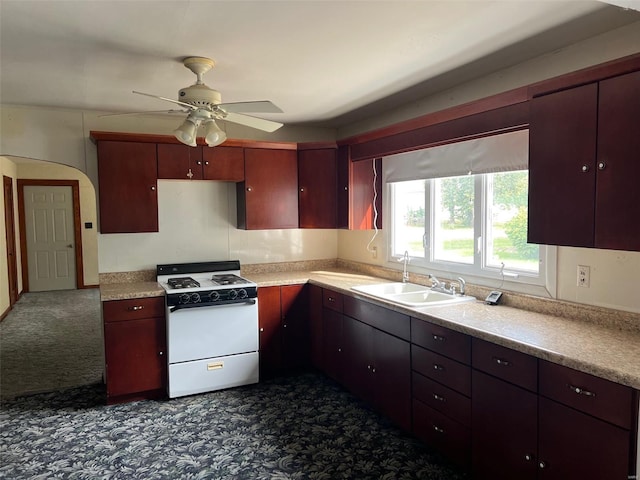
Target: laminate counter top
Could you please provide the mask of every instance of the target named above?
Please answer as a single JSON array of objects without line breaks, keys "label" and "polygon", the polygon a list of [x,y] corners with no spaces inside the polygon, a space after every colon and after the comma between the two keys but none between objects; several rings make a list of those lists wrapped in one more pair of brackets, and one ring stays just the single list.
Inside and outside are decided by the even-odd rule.
[{"label": "laminate counter top", "polygon": [[[374,303],[410,316],[427,321],[543,359],[628,386],[640,389],[640,314],[637,324],[621,325],[611,321],[609,316],[616,316],[615,311],[598,321],[569,318],[500,305],[492,306],[480,301],[443,306],[433,306],[414,309],[389,302],[352,290],[353,286],[391,281],[345,270],[336,269],[328,271],[259,273],[244,276],[262,286],[286,285],[307,282]],[[572,312],[579,312],[579,308],[570,307]]]},{"label": "laminate counter top", "polygon": [[135,298],[155,297],[164,296],[166,291],[155,281],[135,281],[133,282],[111,283],[100,285],[100,297],[101,301],[123,300]]}]

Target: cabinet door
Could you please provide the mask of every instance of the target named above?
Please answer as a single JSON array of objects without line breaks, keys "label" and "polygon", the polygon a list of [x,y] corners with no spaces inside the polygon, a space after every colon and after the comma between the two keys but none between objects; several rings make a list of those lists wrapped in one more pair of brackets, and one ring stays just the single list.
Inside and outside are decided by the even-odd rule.
[{"label": "cabinet door", "polygon": [[104,324],[107,396],[111,397],[134,394],[154,390],[165,389],[166,384],[165,325],[164,317],[157,317],[109,323]]},{"label": "cabinet door", "polygon": [[375,329],[372,329],[373,367],[373,375],[375,384],[373,405],[383,414],[407,431],[411,431],[411,366],[410,343]]},{"label": "cabinet door", "polygon": [[325,373],[332,378],[342,384],[344,367],[342,343],[343,343],[343,314],[327,308],[323,308],[323,317],[324,357]]},{"label": "cabinet door", "polygon": [[309,363],[309,326],[307,313],[308,309],[308,291],[305,284],[291,285],[282,286],[280,291],[281,297],[282,328],[283,344],[283,361],[285,369],[299,369],[307,367]]},{"label": "cabinet door", "polygon": [[629,470],[630,432],[621,428],[559,404],[543,397],[539,398],[539,452],[537,462],[540,479],[549,480],[584,479],[627,479]]},{"label": "cabinet door", "polygon": [[281,321],[281,312],[280,289],[279,285],[270,287],[258,287],[259,342],[260,355],[260,372],[261,376],[268,376],[274,373],[280,369],[282,365],[282,344]]},{"label": "cabinet door", "polygon": [[534,98],[530,102],[529,178],[528,241],[532,243],[577,246],[594,246],[594,216],[596,169],[597,87],[595,83]]},{"label": "cabinet door", "polygon": [[295,150],[282,150],[256,149],[246,148],[245,153],[245,181],[238,184],[237,190],[238,214],[238,228],[249,229],[275,229],[298,228],[298,218],[297,155]]},{"label": "cabinet door", "polygon": [[537,475],[536,453],[537,449],[537,395],[511,384],[474,370],[472,374],[472,459],[474,478],[490,480],[520,480],[535,479]]},{"label": "cabinet door", "polygon": [[109,141],[98,141],[98,161],[100,228],[100,233],[121,233],[158,232],[157,168],[156,153],[156,145],[152,143]]},{"label": "cabinet door", "polygon": [[320,149],[316,150],[303,150],[298,152],[299,224],[300,228],[336,228],[336,216],[337,212],[336,205],[336,154],[335,149]]},{"label": "cabinet door", "polygon": [[373,328],[347,316],[343,316],[343,340],[342,344],[344,352],[344,368],[343,380],[344,384],[354,395],[368,403],[372,403],[374,398],[373,392],[374,384],[374,374],[375,370],[373,358]]},{"label": "cabinet door", "polygon": [[202,146],[192,147],[181,144],[157,144],[158,179],[182,179],[186,180],[203,178],[202,171]]},{"label": "cabinet door", "polygon": [[349,145],[338,146],[337,157],[337,228],[344,229],[349,229],[350,206],[349,204],[350,186],[350,168]]},{"label": "cabinet door", "polygon": [[311,362],[314,367],[322,371],[325,371],[324,356],[324,344],[323,340],[324,336],[323,323],[323,309],[322,305],[323,297],[323,293],[322,288],[315,285],[308,285],[309,297],[309,310],[310,330],[311,352]]},{"label": "cabinet door", "polygon": [[350,162],[351,177],[350,186],[350,205],[349,209],[350,213],[349,229],[354,230],[365,230],[374,229],[374,220],[378,229],[382,228],[382,164],[381,159]]},{"label": "cabinet door", "polygon": [[244,179],[244,150],[240,147],[232,147],[218,146],[216,147],[205,147],[202,154],[203,166],[203,178],[206,180],[214,180],[236,182],[242,182]]},{"label": "cabinet door", "polygon": [[638,158],[640,150],[640,71],[602,81],[599,85],[598,108],[598,161],[595,221],[595,246],[601,248],[640,251],[640,190],[637,185],[640,174],[640,162]]}]

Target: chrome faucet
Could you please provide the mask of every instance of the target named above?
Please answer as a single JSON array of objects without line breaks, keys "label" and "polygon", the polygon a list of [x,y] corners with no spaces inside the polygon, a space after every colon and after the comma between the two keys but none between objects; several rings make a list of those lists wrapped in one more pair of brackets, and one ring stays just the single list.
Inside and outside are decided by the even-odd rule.
[{"label": "chrome faucet", "polygon": [[466,282],[462,277],[458,277],[457,279],[459,284],[460,290],[460,295],[464,296],[465,295],[466,287]]},{"label": "chrome faucet", "polygon": [[410,260],[408,251],[406,249],[404,253],[404,254],[401,261],[402,261],[404,265],[403,268],[403,274],[402,279],[403,283],[405,283],[409,281],[409,274],[407,270],[407,266]]},{"label": "chrome faucet", "polygon": [[[432,290],[452,295],[456,295],[456,288],[452,281],[447,288],[446,282],[442,282],[437,279],[434,275],[430,274],[427,277],[431,280],[432,284],[431,288]],[[459,295],[465,295],[465,291],[466,283],[462,277],[458,277],[457,281],[460,287]]]}]

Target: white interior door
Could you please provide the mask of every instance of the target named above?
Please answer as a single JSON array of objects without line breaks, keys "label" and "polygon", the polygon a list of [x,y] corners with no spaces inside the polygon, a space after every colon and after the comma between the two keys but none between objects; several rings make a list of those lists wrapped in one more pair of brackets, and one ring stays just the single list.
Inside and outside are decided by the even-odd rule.
[{"label": "white interior door", "polygon": [[24,186],[25,219],[29,283],[29,291],[40,291],[76,289],[76,279],[75,249],[73,199],[71,186]]}]

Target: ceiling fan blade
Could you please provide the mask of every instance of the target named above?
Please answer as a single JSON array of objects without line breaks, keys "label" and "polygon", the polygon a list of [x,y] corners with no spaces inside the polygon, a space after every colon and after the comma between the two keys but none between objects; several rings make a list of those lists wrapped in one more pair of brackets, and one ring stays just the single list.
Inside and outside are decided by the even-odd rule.
[{"label": "ceiling fan blade", "polygon": [[242,113],[242,112],[265,113],[283,113],[283,111],[270,101],[266,100],[262,101],[235,102],[218,104],[226,111]]},{"label": "ceiling fan blade", "polygon": [[221,115],[223,120],[247,126],[268,132],[272,132],[283,126],[282,123],[259,118],[233,112],[225,112]]},{"label": "ceiling fan blade", "polygon": [[160,96],[136,91],[133,91],[133,93],[159,99],[180,105],[181,105],[190,109],[191,110],[197,110],[197,107],[194,106],[187,103],[182,102],[165,97]]},{"label": "ceiling fan blade", "polygon": [[157,114],[187,114],[189,111],[181,110],[161,110],[157,111],[145,111],[135,112],[115,113],[98,115],[98,117],[123,116],[132,115]]}]

